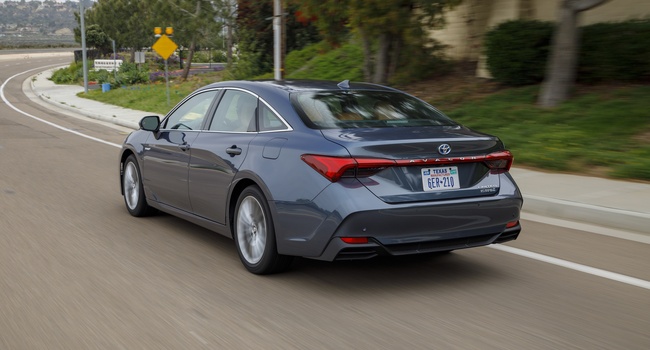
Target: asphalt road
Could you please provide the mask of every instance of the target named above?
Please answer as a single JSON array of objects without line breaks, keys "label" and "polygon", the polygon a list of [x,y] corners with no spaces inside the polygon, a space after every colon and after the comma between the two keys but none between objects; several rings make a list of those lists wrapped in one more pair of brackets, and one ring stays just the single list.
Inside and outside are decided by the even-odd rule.
[{"label": "asphalt road", "polygon": [[[52,112],[26,97],[22,90],[23,81],[39,70],[18,74],[30,69],[70,61],[65,58],[33,58],[0,61],[0,81],[6,101],[0,102],[0,349],[650,349],[650,289],[645,287],[487,247],[460,251],[428,259],[398,259],[329,263],[299,259],[288,273],[263,277],[248,274],[240,264],[232,241],[165,214],[143,219],[129,217],[119,192],[117,160],[118,148],[65,131],[43,121],[119,145],[125,137],[125,130]],[[642,243],[526,220],[520,238],[509,246],[645,281],[650,281],[650,246]]]}]

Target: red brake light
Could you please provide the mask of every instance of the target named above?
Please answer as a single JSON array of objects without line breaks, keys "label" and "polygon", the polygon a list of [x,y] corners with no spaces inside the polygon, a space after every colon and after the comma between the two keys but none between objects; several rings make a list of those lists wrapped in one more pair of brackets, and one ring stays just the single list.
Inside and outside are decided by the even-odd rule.
[{"label": "red brake light", "polygon": [[326,178],[332,182],[336,182],[342,177],[368,177],[388,167],[396,164],[394,160],[367,158],[331,157],[332,156],[313,155],[307,154],[301,156],[301,159]]},{"label": "red brake light", "polygon": [[513,162],[513,156],[510,151],[506,150],[489,154],[485,156],[485,163],[490,169],[492,174],[496,174],[503,173],[509,171],[511,166]]},{"label": "red brake light", "polygon": [[357,158],[357,170],[356,177],[368,177],[373,175],[387,168],[388,167],[395,166],[396,162],[393,160],[385,159],[363,158]]}]

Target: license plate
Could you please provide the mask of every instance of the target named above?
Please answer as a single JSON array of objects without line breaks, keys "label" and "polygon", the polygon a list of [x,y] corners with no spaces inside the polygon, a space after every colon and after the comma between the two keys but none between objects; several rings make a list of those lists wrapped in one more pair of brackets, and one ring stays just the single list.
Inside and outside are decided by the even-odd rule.
[{"label": "license plate", "polygon": [[434,191],[454,189],[460,189],[460,184],[457,167],[453,166],[448,167],[424,168],[421,170],[422,176],[422,180],[424,191]]}]

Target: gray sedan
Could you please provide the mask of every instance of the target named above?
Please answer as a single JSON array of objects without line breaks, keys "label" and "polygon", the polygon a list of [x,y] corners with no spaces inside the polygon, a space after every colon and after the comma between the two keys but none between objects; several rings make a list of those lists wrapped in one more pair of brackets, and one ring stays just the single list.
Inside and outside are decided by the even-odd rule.
[{"label": "gray sedan", "polygon": [[139,129],[126,138],[119,157],[120,183],[127,210],[134,216],[146,216],[156,209],[185,219],[233,239],[243,265],[252,273],[265,274],[285,270],[296,256],[329,261],[373,258],[380,255],[428,254],[515,240],[521,229],[519,219],[522,202],[521,193],[509,173],[513,157],[497,137],[477,132],[458,124],[430,105],[408,94],[388,87],[363,83],[312,81],[232,81],[212,84],[195,91],[173,108],[162,120],[157,116],[143,117]]}]

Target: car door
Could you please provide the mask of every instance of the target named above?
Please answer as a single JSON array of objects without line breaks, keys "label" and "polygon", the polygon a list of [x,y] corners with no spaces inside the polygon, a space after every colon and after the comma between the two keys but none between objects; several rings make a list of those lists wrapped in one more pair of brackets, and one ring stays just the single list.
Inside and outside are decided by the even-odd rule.
[{"label": "car door", "polygon": [[226,89],[222,96],[206,130],[200,133],[194,141],[192,149],[189,172],[189,190],[193,213],[225,225],[227,202],[229,190],[234,177],[247,155],[249,142],[257,135],[256,119],[258,102],[258,97],[247,91],[235,89]]},{"label": "car door", "polygon": [[199,134],[217,94],[218,89],[196,93],[185,100],[162,121],[160,131],[148,139],[144,147],[143,182],[147,189],[152,200],[185,211],[191,211],[191,207],[188,192],[188,170],[192,144]]}]

